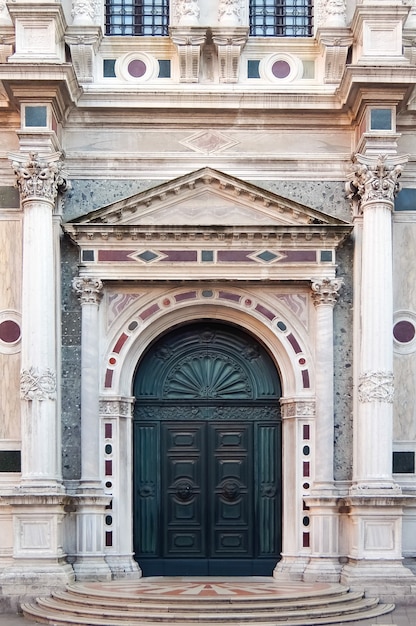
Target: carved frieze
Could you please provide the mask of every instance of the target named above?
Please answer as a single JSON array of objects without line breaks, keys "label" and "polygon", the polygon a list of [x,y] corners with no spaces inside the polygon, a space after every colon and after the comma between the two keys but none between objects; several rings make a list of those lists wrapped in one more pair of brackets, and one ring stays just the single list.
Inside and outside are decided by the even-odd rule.
[{"label": "carved frieze", "polygon": [[359,379],[358,390],[358,400],[363,403],[376,401],[381,402],[392,403],[394,394],[394,380],[392,372],[375,371],[371,372],[366,372],[361,375]]},{"label": "carved frieze", "polygon": [[92,24],[98,12],[98,4],[97,0],[73,0],[71,14],[73,18],[73,24]]},{"label": "carved frieze", "polygon": [[241,0],[220,0],[218,8],[218,20],[220,24],[234,25],[238,25],[240,23],[241,13]]},{"label": "carved frieze", "polygon": [[180,25],[198,25],[199,21],[200,14],[200,10],[198,0],[175,0],[174,4],[177,22]]},{"label": "carved frieze", "polygon": [[20,388],[21,398],[25,400],[37,400],[41,401],[49,399],[55,399],[56,389],[56,374],[49,369],[41,370],[31,366],[29,369],[22,369],[20,377]]},{"label": "carved frieze", "polygon": [[126,417],[130,417],[132,413],[132,403],[128,401],[124,400],[103,400],[99,402],[99,412],[101,416],[106,417],[106,416],[111,417],[121,416]]},{"label": "carved frieze", "polygon": [[78,296],[82,305],[87,304],[98,304],[102,296],[103,283],[100,279],[87,277],[77,277],[73,279],[72,284],[73,289]]},{"label": "carved frieze", "polygon": [[299,417],[305,418],[306,417],[311,418],[315,417],[315,403],[311,401],[285,401],[281,403],[282,418]]},{"label": "carved frieze", "polygon": [[63,163],[59,159],[61,155],[58,154],[47,160],[39,157],[37,153],[30,153],[28,158],[25,161],[15,160],[12,163],[16,178],[16,184],[23,200],[33,198],[46,199],[54,203],[58,193],[68,189],[68,184],[63,174]]},{"label": "carved frieze", "polygon": [[336,279],[332,280],[328,278],[317,281],[313,281],[311,286],[312,292],[312,297],[315,307],[327,304],[334,306],[339,296],[339,290],[341,289],[343,282],[341,279]]},{"label": "carved frieze", "polygon": [[361,204],[361,208],[368,202],[377,201],[393,205],[394,198],[400,190],[400,186],[398,180],[402,174],[404,160],[400,158],[400,161],[389,159],[387,155],[379,155],[377,159],[368,158],[356,153],[354,160],[354,165],[350,180],[347,184],[347,196],[353,203],[359,201]]}]

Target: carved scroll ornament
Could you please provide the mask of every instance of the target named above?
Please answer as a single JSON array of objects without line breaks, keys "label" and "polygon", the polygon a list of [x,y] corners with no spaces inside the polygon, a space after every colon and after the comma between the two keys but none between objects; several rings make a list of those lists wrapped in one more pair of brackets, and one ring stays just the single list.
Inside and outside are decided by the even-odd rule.
[{"label": "carved scroll ornament", "polygon": [[328,278],[325,278],[319,281],[314,281],[311,286],[312,292],[312,298],[315,306],[326,304],[335,305],[339,295],[339,291],[343,284],[342,279],[338,279],[332,280]]},{"label": "carved scroll ornament", "polygon": [[21,371],[20,382],[20,388],[21,398],[25,400],[37,400],[41,401],[49,399],[53,400],[55,398],[56,386],[56,374],[49,369],[41,371],[34,367],[30,367],[29,369],[24,369]]},{"label": "carved scroll ornament", "polygon": [[99,279],[87,277],[77,277],[73,279],[72,285],[73,289],[78,295],[82,305],[85,304],[98,304],[102,296],[103,282]]},{"label": "carved scroll ornament", "polygon": [[22,199],[41,198],[54,202],[58,193],[67,190],[69,186],[63,175],[62,169],[64,164],[58,159],[52,160],[46,160],[39,158],[37,153],[30,153],[26,161],[22,162],[17,160],[12,162],[12,166],[14,170],[16,178],[16,185],[19,189],[20,193]]},{"label": "carved scroll ornament", "polygon": [[220,0],[218,10],[218,15],[219,23],[223,23],[232,24],[238,25],[240,23],[241,5],[240,0]]},{"label": "carved scroll ornament", "polygon": [[358,397],[360,402],[372,402],[376,401],[389,403],[393,403],[394,389],[394,380],[392,372],[375,372],[366,372],[360,376],[358,387]]}]

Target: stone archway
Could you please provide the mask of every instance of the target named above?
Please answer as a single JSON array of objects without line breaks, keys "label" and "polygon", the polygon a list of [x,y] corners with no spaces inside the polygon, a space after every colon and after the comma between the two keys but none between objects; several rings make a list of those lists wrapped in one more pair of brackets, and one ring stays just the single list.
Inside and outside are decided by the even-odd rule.
[{"label": "stone archway", "polygon": [[136,401],[134,421],[134,536],[136,557],[146,575],[230,575],[271,574],[281,551],[281,473],[280,382],[272,360],[264,347],[245,331],[218,321],[204,320],[175,328],[154,342],[142,358],[135,377],[134,390]]}]

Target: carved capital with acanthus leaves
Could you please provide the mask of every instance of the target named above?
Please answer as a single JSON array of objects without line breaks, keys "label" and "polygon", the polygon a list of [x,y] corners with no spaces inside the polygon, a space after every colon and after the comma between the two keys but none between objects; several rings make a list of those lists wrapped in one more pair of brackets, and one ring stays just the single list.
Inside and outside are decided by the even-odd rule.
[{"label": "carved capital with acanthus leaves", "polygon": [[339,296],[339,292],[343,284],[343,279],[333,279],[325,278],[318,281],[313,281],[311,286],[312,292],[312,297],[315,307],[322,305],[329,305],[334,306],[336,303]]},{"label": "carved capital with acanthus leaves", "polygon": [[56,153],[48,158],[42,158],[36,153],[30,153],[28,157],[20,158],[20,155],[12,161],[12,166],[14,170],[16,178],[16,185],[20,191],[20,195],[22,200],[32,199],[47,200],[54,203],[58,193],[66,191],[70,186],[64,176],[63,169],[63,164],[60,158],[60,154]]},{"label": "carved capital with acanthus leaves", "polygon": [[94,304],[98,305],[102,297],[103,282],[100,279],[88,277],[77,277],[73,279],[72,284],[73,289],[80,299],[81,305],[90,304]]},{"label": "carved capital with acanthus leaves", "polygon": [[392,403],[394,394],[394,378],[392,372],[384,371],[369,371],[360,375],[358,386],[358,398],[360,402],[364,403],[377,401],[378,402]]},{"label": "carved capital with acanthus leaves", "polygon": [[393,208],[394,198],[400,190],[399,180],[405,163],[407,161],[407,157],[395,157],[389,158],[388,155],[380,155],[376,158],[368,157],[360,154],[356,154],[353,161],[353,170],[346,185],[347,196],[353,205],[358,203],[362,211],[367,203],[378,202],[389,205]]}]

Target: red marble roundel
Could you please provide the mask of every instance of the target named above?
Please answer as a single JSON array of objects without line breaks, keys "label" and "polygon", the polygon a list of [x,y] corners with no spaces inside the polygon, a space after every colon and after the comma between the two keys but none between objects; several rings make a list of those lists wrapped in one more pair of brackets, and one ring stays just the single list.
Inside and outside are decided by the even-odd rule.
[{"label": "red marble roundel", "polygon": [[138,59],[133,59],[128,65],[128,71],[130,75],[131,76],[135,78],[141,78],[145,73],[147,69],[146,65],[142,60]]},{"label": "red marble roundel", "polygon": [[405,320],[401,320],[394,325],[393,332],[394,337],[398,342],[403,343],[408,343],[414,339],[416,332],[415,327],[412,322]]},{"label": "red marble roundel", "polygon": [[6,343],[14,343],[19,340],[21,331],[20,332],[20,327],[16,321],[12,320],[6,320],[0,323],[0,340]]},{"label": "red marble roundel", "polygon": [[277,78],[282,79],[286,78],[290,75],[291,68],[288,62],[284,60],[279,60],[274,63],[273,62],[272,71],[273,75]]}]

